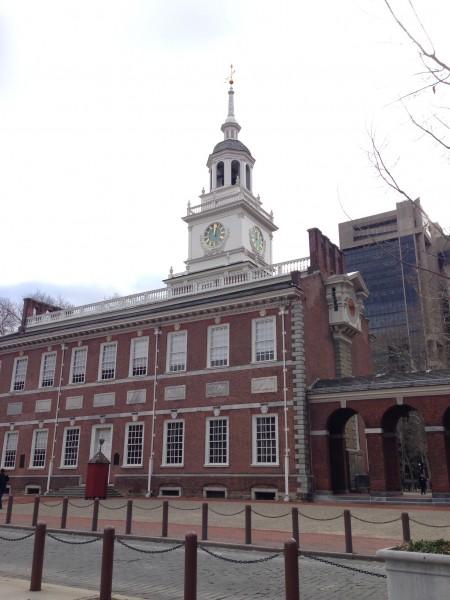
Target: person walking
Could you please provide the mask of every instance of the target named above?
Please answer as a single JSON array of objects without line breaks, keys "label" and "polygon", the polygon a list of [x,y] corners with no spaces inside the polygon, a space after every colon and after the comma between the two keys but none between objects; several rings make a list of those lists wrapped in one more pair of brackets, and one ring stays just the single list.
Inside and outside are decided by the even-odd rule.
[{"label": "person walking", "polygon": [[6,487],[9,480],[9,476],[5,473],[4,469],[1,469],[0,472],[0,509],[2,509],[2,497],[3,495],[6,491]]},{"label": "person walking", "polygon": [[421,473],[419,476],[419,484],[421,495],[425,495],[427,491],[427,479],[425,473]]}]

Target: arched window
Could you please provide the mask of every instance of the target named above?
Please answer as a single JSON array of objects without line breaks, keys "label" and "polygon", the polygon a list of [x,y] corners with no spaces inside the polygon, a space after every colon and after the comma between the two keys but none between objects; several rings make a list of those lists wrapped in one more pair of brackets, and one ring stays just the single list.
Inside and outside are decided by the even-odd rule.
[{"label": "arched window", "polygon": [[216,171],[216,187],[220,187],[224,186],[224,164],[222,161],[217,164]]},{"label": "arched window", "polygon": [[234,185],[236,184],[238,176],[240,179],[240,162],[236,160],[233,160],[231,164],[231,184]]},{"label": "arched window", "polygon": [[248,164],[246,164],[246,185],[247,189],[251,191],[251,179],[250,168]]}]

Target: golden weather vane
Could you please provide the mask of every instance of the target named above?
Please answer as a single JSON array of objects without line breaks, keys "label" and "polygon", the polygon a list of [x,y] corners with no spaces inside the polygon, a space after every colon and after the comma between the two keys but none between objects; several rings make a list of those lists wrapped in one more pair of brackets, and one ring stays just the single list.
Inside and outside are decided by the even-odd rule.
[{"label": "golden weather vane", "polygon": [[230,66],[230,72],[228,76],[225,81],[229,83],[231,85],[233,85],[234,81],[235,68],[234,70],[232,63]]}]

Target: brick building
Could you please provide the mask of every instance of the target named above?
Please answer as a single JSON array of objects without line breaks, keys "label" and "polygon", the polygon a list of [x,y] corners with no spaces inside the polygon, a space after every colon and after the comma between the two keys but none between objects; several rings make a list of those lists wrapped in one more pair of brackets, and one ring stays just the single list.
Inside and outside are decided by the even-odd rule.
[{"label": "brick building", "polygon": [[189,239],[186,272],[170,275],[162,289],[64,310],[26,298],[22,326],[17,333],[0,338],[0,433],[1,465],[9,472],[12,489],[44,492],[84,483],[87,463],[104,439],[103,451],[111,461],[110,484],[125,492],[170,495],[230,497],[295,497],[313,492],[306,393],[308,386],[318,379],[371,373],[368,327],[362,308],[368,292],[359,273],[343,274],[341,251],[316,229],[309,230],[310,257],[279,264],[272,264],[272,237],[277,228],[272,213],[267,212],[252,191],[253,156],[238,138],[240,127],[234,116],[234,91],[230,85],[227,117],[222,127],[224,138],[209,155],[210,191],[202,193],[198,206],[188,205],[186,217]]}]

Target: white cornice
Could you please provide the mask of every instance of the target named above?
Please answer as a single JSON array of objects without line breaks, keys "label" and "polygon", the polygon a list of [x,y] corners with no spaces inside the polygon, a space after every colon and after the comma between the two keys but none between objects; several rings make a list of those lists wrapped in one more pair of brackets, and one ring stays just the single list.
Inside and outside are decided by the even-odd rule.
[{"label": "white cornice", "polygon": [[334,402],[339,402],[344,398],[348,400],[386,399],[392,398],[394,400],[398,397],[405,397],[450,395],[450,384],[436,385],[431,385],[427,386],[407,387],[397,387],[385,388],[374,390],[360,390],[352,392],[348,391],[323,393],[311,391],[307,392],[310,404],[318,404]]}]

